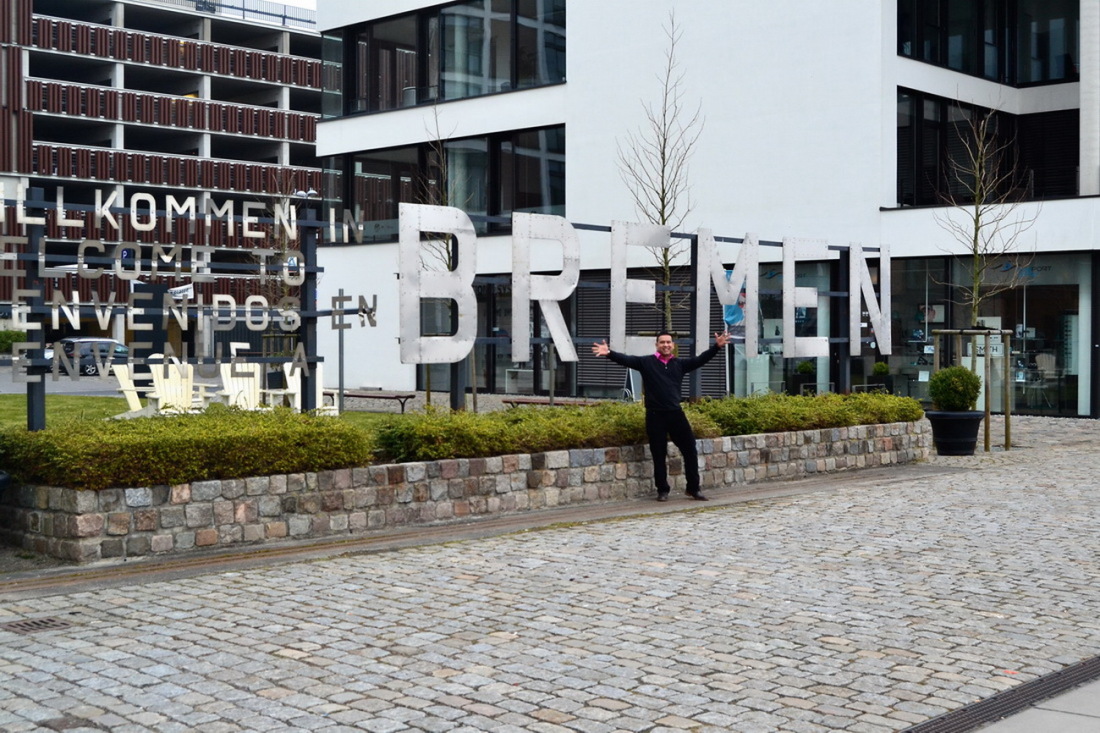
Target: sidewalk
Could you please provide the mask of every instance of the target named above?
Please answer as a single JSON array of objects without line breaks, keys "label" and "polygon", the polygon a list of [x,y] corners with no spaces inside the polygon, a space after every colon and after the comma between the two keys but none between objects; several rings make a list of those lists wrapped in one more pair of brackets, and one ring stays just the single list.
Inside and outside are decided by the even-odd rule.
[{"label": "sidewalk", "polygon": [[1100,730],[1100,682],[1093,682],[1080,686],[1072,691],[1038,703],[1025,711],[1012,716],[1002,721],[990,724],[979,729],[984,733],[1095,733]]},{"label": "sidewalk", "polygon": [[[203,568],[148,565],[147,575],[111,575],[101,566],[81,584],[58,569],[54,587],[25,590],[0,575],[0,623],[36,621],[45,629],[20,633],[0,625],[0,730],[207,731],[294,730],[591,732],[707,730],[877,733],[903,730],[937,720],[1100,655],[1100,563],[1097,422],[1016,418],[1014,451],[929,460],[926,464],[771,484],[748,502],[716,490],[706,506],[685,500],[587,508],[583,513],[543,515],[541,527],[517,517],[499,524],[430,529],[366,546],[302,552],[297,559],[227,561]],[[1093,682],[981,730],[998,732],[1100,730],[1098,682]]]}]

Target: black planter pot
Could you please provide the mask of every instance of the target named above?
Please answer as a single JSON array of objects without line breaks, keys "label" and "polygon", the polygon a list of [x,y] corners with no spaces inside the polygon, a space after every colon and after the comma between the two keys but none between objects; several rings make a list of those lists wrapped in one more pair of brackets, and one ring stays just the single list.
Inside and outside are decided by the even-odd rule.
[{"label": "black planter pot", "polygon": [[952,456],[974,455],[978,431],[985,412],[978,411],[925,411],[931,425],[934,444],[939,455]]}]

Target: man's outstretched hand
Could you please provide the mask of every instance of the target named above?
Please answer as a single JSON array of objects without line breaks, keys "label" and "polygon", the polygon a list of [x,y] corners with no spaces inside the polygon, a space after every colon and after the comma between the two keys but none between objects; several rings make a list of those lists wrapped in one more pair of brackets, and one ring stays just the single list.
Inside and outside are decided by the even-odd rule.
[{"label": "man's outstretched hand", "polygon": [[730,334],[727,332],[720,332],[714,334],[715,340],[716,345],[720,348],[724,348],[730,342],[731,338]]},{"label": "man's outstretched hand", "polygon": [[606,339],[602,343],[598,342],[593,343],[592,348],[592,353],[597,356],[607,356],[610,352]]}]

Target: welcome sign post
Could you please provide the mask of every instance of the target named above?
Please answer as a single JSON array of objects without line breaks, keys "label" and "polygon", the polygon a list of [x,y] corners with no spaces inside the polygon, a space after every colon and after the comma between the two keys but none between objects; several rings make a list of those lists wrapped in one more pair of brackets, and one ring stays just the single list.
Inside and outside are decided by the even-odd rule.
[{"label": "welcome sign post", "polygon": [[[170,357],[194,364],[200,376],[216,376],[221,363],[246,361],[243,357],[223,356],[220,343],[207,358],[189,354],[186,343],[178,355],[171,343],[150,341],[157,320],[164,331],[173,324],[183,333],[204,328],[226,332],[241,323],[250,331],[262,332],[272,328],[299,336],[294,355],[277,361],[290,361],[301,374],[303,410],[315,409],[316,321],[321,315],[332,315],[334,329],[349,328],[345,315],[357,313],[369,315],[372,328],[377,301],[358,294],[357,307],[343,307],[355,297],[344,295],[327,311],[318,310],[316,250],[317,234],[322,225],[307,203],[304,220],[299,221],[297,206],[275,203],[273,219],[260,219],[266,205],[256,202],[219,204],[208,197],[200,207],[194,195],[181,198],[168,194],[159,207],[151,194],[137,193],[123,206],[116,192],[97,191],[95,206],[65,205],[63,188],[58,189],[56,204],[42,200],[42,190],[17,188],[14,200],[4,197],[5,206],[14,206],[15,216],[9,221],[5,207],[0,207],[4,235],[0,237],[0,278],[10,281],[13,326],[28,333],[28,340],[13,345],[13,381],[27,383],[28,430],[45,428],[45,380],[50,371],[55,382],[63,373],[74,380],[79,378],[79,358],[55,349],[52,360],[44,359],[46,327],[80,330],[83,322],[94,321],[103,332],[121,328],[134,335],[130,349],[160,350],[167,370]],[[258,292],[246,296],[240,303],[232,294],[215,293],[204,299],[201,287],[229,279],[257,280],[275,277],[287,294],[272,300]],[[104,236],[123,232],[122,221],[136,232],[154,232],[163,220],[187,225],[186,242],[105,241]],[[255,247],[247,249],[197,241],[196,222],[202,217],[207,225],[220,220],[229,236],[238,233]],[[44,232],[48,223],[63,229],[68,236],[48,251]],[[163,285],[162,299],[133,285]],[[101,378],[106,378],[113,359],[107,356],[98,366]],[[119,299],[115,283],[131,283],[129,295]],[[69,294],[56,286],[62,279],[78,281]],[[238,262],[242,251],[256,259],[252,262]],[[73,216],[75,210],[89,213],[89,221]],[[90,296],[82,296],[81,283],[90,284]],[[48,279],[56,283],[47,299]],[[273,224],[274,233],[263,230],[267,223]],[[133,364],[143,364],[145,360],[130,358]],[[274,239],[291,246],[275,246]]]}]

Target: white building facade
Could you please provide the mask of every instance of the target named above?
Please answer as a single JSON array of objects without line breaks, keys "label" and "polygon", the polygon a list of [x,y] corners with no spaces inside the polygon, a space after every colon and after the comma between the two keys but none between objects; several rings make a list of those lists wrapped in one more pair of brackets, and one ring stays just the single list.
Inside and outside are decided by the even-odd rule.
[{"label": "white building facade", "polygon": [[[688,167],[692,206],[676,230],[690,234],[703,227],[726,239],[721,256],[733,267],[740,239],[749,234],[774,243],[791,237],[891,249],[891,355],[882,355],[869,331],[860,358],[845,360],[846,345],[836,343],[830,356],[815,359],[817,389],[849,390],[869,382],[873,361],[889,362],[894,391],[925,399],[935,329],[967,326],[958,289],[962,245],[943,225],[949,166],[964,121],[994,110],[1016,153],[1024,191],[1019,213],[1034,220],[1000,269],[1028,268],[1017,286],[983,303],[982,322],[1018,335],[1008,352],[989,347],[996,366],[1009,362],[1013,410],[1065,415],[1097,415],[1095,305],[1100,194],[1100,3],[1026,0],[799,2],[676,3],[669,0],[476,0],[447,4],[394,0],[358,4],[319,0],[318,25],[327,38],[328,106],[318,132],[318,155],[327,160],[326,204],[338,221],[347,209],[364,223],[363,244],[328,241],[320,250],[322,303],[335,294],[377,296],[377,328],[319,331],[319,349],[329,363],[340,360],[347,388],[445,388],[449,372],[400,362],[396,203],[445,203],[473,214],[478,234],[478,346],[469,372],[480,390],[616,397],[622,389],[622,372],[589,356],[585,342],[607,338],[610,235],[598,228],[642,219],[620,174],[620,151],[628,135],[646,130],[645,105],[658,105],[672,22],[680,34],[674,49],[686,115],[699,108],[703,119]],[[511,240],[507,217],[515,211],[555,214],[582,225],[580,262],[587,282],[564,308],[581,358],[564,365],[537,347],[530,362],[511,362],[509,347]],[[760,271],[760,356],[734,349],[726,362],[708,367],[701,390],[709,394],[789,389],[798,361],[778,353],[780,249],[764,247]],[[819,288],[819,308],[799,309],[799,335],[842,336],[838,291],[847,287],[836,260],[799,263],[796,283]],[[630,335],[652,335],[662,326],[659,314],[639,309],[627,316]],[[531,270],[552,273],[562,268],[559,246],[534,250]],[[654,265],[651,252],[641,249],[630,256],[631,276],[646,277]],[[425,305],[422,331],[445,333],[448,326]],[[715,304],[710,331],[722,329],[722,310]],[[943,360],[957,357],[941,345]]]}]

